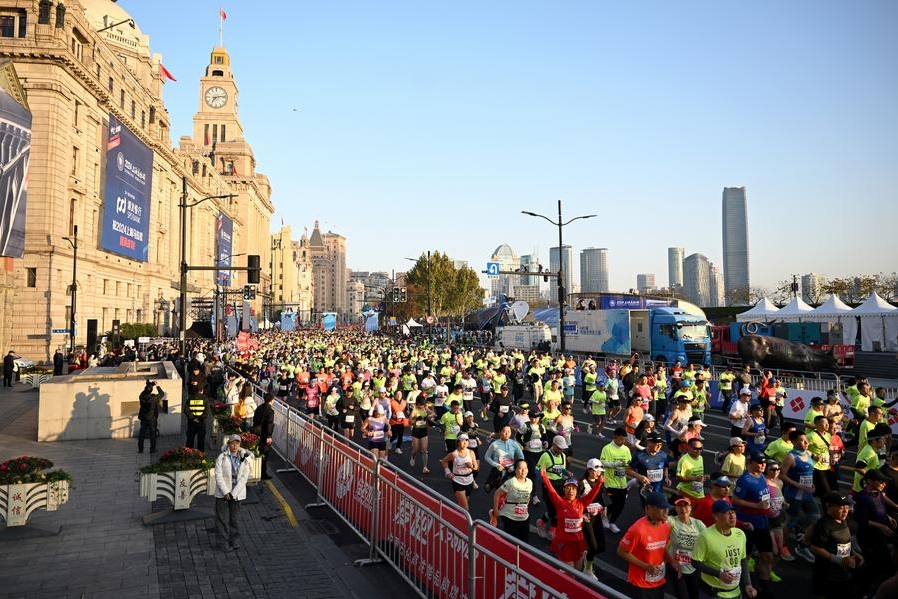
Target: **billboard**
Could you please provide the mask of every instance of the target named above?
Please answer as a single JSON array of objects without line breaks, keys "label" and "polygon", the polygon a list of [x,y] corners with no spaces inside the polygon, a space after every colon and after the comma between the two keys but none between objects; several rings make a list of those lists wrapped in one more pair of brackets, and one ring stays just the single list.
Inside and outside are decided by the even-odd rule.
[{"label": "billboard", "polygon": [[110,114],[106,147],[106,171],[100,245],[101,249],[143,262],[148,262],[150,206],[152,182],[153,152],[114,116]]},{"label": "billboard", "polygon": [[12,95],[0,88],[0,147],[3,151],[0,155],[0,256],[19,258],[24,254],[27,178],[30,156],[32,115],[27,109],[16,101]]},{"label": "billboard", "polygon": [[[216,230],[217,262],[217,266],[227,267],[231,267],[232,252],[233,220],[220,211],[217,219]],[[217,270],[217,280],[216,285],[224,287],[229,287],[231,283],[231,271],[228,269]]]}]

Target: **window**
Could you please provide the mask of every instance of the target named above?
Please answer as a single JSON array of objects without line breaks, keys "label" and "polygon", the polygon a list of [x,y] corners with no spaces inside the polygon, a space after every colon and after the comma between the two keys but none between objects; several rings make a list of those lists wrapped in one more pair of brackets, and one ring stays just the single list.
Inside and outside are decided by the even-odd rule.
[{"label": "window", "polygon": [[221,124],[221,141],[224,142],[226,141],[226,126],[225,124]]},{"label": "window", "polygon": [[56,27],[60,28],[64,27],[65,21],[66,8],[62,3],[56,5]]},{"label": "window", "polygon": [[72,168],[71,175],[77,178],[78,173],[79,169],[79,147],[73,147],[72,156]]},{"label": "window", "polygon": [[144,128],[145,128],[146,124],[146,115],[144,110],[141,110],[141,127]]},{"label": "window", "polygon": [[136,103],[133,99],[131,102],[131,106],[130,115],[132,120],[136,119]]},{"label": "window", "polygon": [[30,288],[36,288],[37,284],[37,268],[30,267],[26,269],[26,286]]},{"label": "window", "polygon": [[14,37],[24,38],[27,32],[26,23],[27,12],[23,9],[5,8],[5,6],[0,14],[0,37],[9,38],[16,38]]},{"label": "window", "polygon": [[0,15],[0,37],[9,38],[15,37],[16,25],[16,17],[8,14]]},{"label": "window", "polygon": [[125,108],[125,92],[124,90],[120,90],[120,107],[123,111]]},{"label": "window", "polygon": [[51,15],[51,4],[50,0],[40,0],[39,5],[38,24],[49,24]]},{"label": "window", "polygon": [[75,37],[72,37],[70,47],[71,45],[71,50],[76,59],[80,62],[83,62],[83,43]]},{"label": "window", "polygon": [[219,55],[218,54],[215,58],[214,63],[217,64],[223,64],[223,57]]},{"label": "window", "polygon": [[[110,76],[108,79],[108,91],[113,93],[114,89],[114,82],[113,77]],[[99,65],[98,68],[99,70]]]},{"label": "window", "polygon": [[213,124],[212,129],[212,142],[214,145],[217,141],[218,135],[218,126],[217,124]]},{"label": "window", "polygon": [[154,106],[149,107],[149,123],[151,124],[155,123],[156,117],[156,110]]}]

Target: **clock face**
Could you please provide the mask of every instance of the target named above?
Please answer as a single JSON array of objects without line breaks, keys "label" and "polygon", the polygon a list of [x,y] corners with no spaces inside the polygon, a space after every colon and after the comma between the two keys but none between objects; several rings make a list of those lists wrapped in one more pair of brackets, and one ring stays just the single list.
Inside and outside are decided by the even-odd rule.
[{"label": "clock face", "polygon": [[215,108],[221,108],[227,102],[228,96],[227,92],[223,88],[216,86],[207,89],[204,98],[208,106]]}]

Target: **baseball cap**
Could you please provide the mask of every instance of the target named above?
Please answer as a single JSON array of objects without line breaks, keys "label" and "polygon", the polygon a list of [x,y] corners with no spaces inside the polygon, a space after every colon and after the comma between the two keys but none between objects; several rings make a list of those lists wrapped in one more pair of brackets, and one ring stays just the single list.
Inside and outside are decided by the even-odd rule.
[{"label": "baseball cap", "polygon": [[576,478],[571,477],[564,480],[563,487],[570,486],[568,485],[578,486],[579,484]]},{"label": "baseball cap", "polygon": [[863,478],[864,481],[873,480],[882,482],[886,482],[888,480],[883,473],[876,469],[871,469],[866,472]]},{"label": "baseball cap", "polygon": [[472,417],[474,416],[473,412],[469,411],[467,411],[464,413],[464,417]]},{"label": "baseball cap", "polygon": [[752,392],[749,388],[745,387],[744,387],[740,390],[739,394],[740,396],[744,395],[751,396]]},{"label": "baseball cap", "polygon": [[658,508],[669,509],[672,507],[667,498],[663,493],[655,491],[648,494],[645,499],[647,506],[657,507]]},{"label": "baseball cap", "polygon": [[655,420],[654,416],[653,416],[650,414],[646,414],[644,417],[644,421],[650,421],[654,422]]},{"label": "baseball cap", "polygon": [[730,511],[734,509],[730,502],[723,499],[720,499],[715,501],[712,505],[712,513],[716,514],[719,513],[725,513]]},{"label": "baseball cap", "polygon": [[836,491],[830,491],[824,495],[822,500],[824,505],[829,505],[848,506],[853,505],[853,500],[848,496],[844,496],[840,493]]},{"label": "baseball cap", "polygon": [[711,485],[722,487],[729,487],[732,483],[731,479],[726,476],[720,476],[713,480]]},{"label": "baseball cap", "polygon": [[750,407],[751,410],[758,410],[763,409],[763,405],[762,407],[761,404],[757,403],[753,403]]},{"label": "baseball cap", "polygon": [[677,395],[676,394],[675,399],[678,403],[688,403],[689,401],[688,397],[685,395]]},{"label": "baseball cap", "polygon": [[679,497],[674,501],[674,505],[681,505],[679,504],[691,505],[691,503],[687,498],[683,497]]},{"label": "baseball cap", "polygon": [[228,442],[232,442],[236,441],[237,442],[241,442],[241,436],[238,434],[233,434],[228,437]]},{"label": "baseball cap", "polygon": [[533,412],[529,414],[530,419],[534,418],[542,420],[543,416],[542,412]]},{"label": "baseball cap", "polygon": [[661,443],[663,441],[662,436],[656,433],[652,433],[652,434],[647,435],[646,440],[649,442]]},{"label": "baseball cap", "polygon": [[602,462],[597,458],[592,458],[588,460],[586,465],[587,469],[596,470],[600,470],[598,471],[604,472],[604,468]]},{"label": "baseball cap", "polygon": [[500,386],[500,391],[503,390],[508,390],[508,385],[506,384],[504,384]]},{"label": "baseball cap", "polygon": [[694,425],[704,427],[707,425],[697,416],[693,416],[689,418],[688,424],[690,425]]},{"label": "baseball cap", "polygon": [[463,433],[459,435],[458,434],[457,441],[465,441],[469,440],[469,438],[467,434]]},{"label": "baseball cap", "polygon": [[382,386],[378,388],[378,392],[380,393],[384,393],[386,392],[386,388]]},{"label": "baseball cap", "polygon": [[753,452],[750,457],[750,461],[756,463],[760,463],[767,464],[767,459],[766,455],[760,452]]},{"label": "baseball cap", "polygon": [[520,404],[519,403],[519,408],[522,409],[529,409],[529,403],[525,402]]},{"label": "baseball cap", "polygon": [[731,437],[729,441],[729,446],[731,447],[739,445],[745,445],[745,441],[740,437]]},{"label": "baseball cap", "polygon": [[566,440],[563,436],[558,435],[554,437],[553,441],[553,445],[554,445],[560,449],[567,449],[569,446]]}]

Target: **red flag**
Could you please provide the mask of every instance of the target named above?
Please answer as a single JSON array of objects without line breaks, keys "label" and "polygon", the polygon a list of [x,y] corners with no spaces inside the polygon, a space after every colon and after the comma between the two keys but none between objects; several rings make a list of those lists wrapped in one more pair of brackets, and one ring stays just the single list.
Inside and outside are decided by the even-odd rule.
[{"label": "red flag", "polygon": [[227,19],[227,15],[223,8],[220,8],[220,16],[222,20],[226,20]]},{"label": "red flag", "polygon": [[159,73],[161,77],[166,78],[172,81],[177,81],[175,77],[166,69],[162,63],[159,63]]}]

